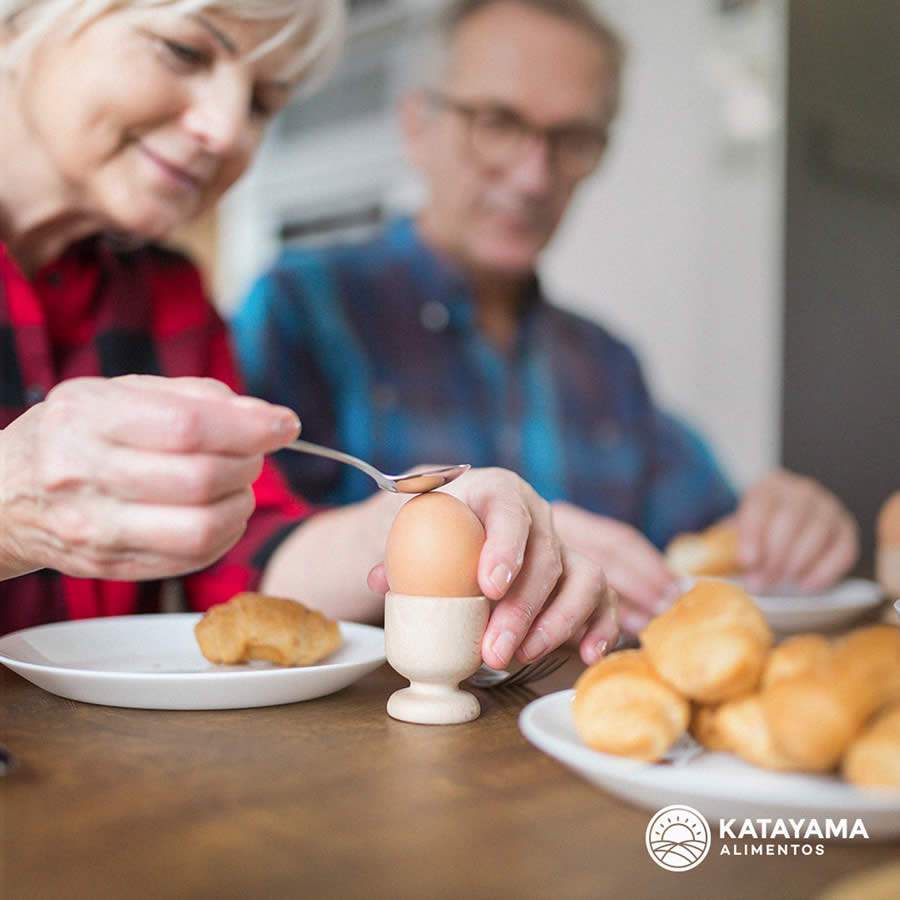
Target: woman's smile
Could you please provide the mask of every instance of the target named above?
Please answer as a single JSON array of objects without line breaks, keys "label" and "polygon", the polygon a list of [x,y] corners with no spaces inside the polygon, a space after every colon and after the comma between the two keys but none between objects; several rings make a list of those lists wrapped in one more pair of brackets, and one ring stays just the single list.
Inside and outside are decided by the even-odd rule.
[{"label": "woman's smile", "polygon": [[138,148],[142,154],[151,164],[158,178],[168,187],[191,192],[195,192],[202,189],[209,179],[209,174],[190,171],[187,166],[173,161],[165,156],[155,151],[146,144],[139,141]]}]

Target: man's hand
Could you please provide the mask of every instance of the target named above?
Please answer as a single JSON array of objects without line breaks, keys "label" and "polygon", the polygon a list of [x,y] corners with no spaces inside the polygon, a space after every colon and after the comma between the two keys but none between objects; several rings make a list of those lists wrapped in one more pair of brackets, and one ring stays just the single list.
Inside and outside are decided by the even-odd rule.
[{"label": "man's hand", "polygon": [[251,487],[262,468],[263,455],[294,439],[300,426],[292,411],[249,398],[236,397],[225,385],[210,379],[127,376],[113,379],[83,378],[65,381],[0,433],[0,577],[10,577],[41,568],[52,568],[72,576],[128,580],[168,577],[202,568],[221,556],[241,537],[255,505]]},{"label": "man's hand", "polygon": [[[525,482],[512,472],[496,468],[471,470],[443,490],[466,502],[484,524],[487,537],[479,561],[478,579],[482,592],[496,603],[483,638],[482,655],[490,667],[505,668],[515,655],[522,662],[534,661],[573,637],[579,637],[580,657],[590,665],[613,646],[618,635],[615,593],[608,588],[602,569],[596,563],[568,547],[564,548],[556,531],[550,506]],[[369,587],[382,595],[388,588],[382,564],[369,573]]]},{"label": "man's hand", "polygon": [[859,554],[859,537],[857,523],[849,512],[833,494],[813,480],[782,470],[776,470],[751,487],[744,495],[735,516],[739,539],[739,559],[747,575],[747,585],[753,591],[789,584],[811,591],[826,588],[846,573],[855,563]]},{"label": "man's hand", "polygon": [[603,568],[608,582],[620,597],[620,621],[624,631],[636,635],[651,618],[668,607],[678,594],[678,578],[668,568],[662,555],[638,530],[622,522],[592,513],[565,502],[555,502],[552,507],[555,525],[562,542]]}]

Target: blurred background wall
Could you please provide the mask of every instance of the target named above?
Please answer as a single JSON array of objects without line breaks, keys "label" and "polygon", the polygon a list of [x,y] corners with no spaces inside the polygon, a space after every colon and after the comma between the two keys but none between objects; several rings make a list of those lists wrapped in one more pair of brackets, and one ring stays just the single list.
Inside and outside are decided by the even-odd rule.
[{"label": "blurred background wall", "polygon": [[645,0],[604,0],[601,7],[627,38],[629,53],[623,112],[607,162],[584,187],[547,260],[546,270],[561,299],[616,328],[638,348],[660,400],[701,426],[735,478],[744,484],[777,461],[779,437],[781,250],[783,207],[783,127],[786,18],[784,4],[778,0],[728,8],[709,0],[679,0],[670,4]]},{"label": "blurred background wall", "polygon": [[867,0],[859,5],[832,0],[791,0],[788,155],[785,234],[784,375],[782,385],[782,457],[786,465],[820,478],[848,502],[862,524],[865,550],[871,549],[876,512],[890,491],[900,490],[900,64],[900,5],[894,0]]}]

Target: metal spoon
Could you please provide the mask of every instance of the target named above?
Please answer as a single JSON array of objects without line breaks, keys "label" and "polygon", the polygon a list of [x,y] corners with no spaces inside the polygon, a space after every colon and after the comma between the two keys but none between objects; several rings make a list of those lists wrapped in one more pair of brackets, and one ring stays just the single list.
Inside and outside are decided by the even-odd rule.
[{"label": "metal spoon", "polygon": [[356,467],[371,477],[381,489],[394,493],[415,494],[428,492],[452,482],[471,467],[467,464],[440,467],[405,475],[392,476],[383,473],[371,465],[351,455],[302,440],[297,440],[287,445],[286,449],[332,459]]}]

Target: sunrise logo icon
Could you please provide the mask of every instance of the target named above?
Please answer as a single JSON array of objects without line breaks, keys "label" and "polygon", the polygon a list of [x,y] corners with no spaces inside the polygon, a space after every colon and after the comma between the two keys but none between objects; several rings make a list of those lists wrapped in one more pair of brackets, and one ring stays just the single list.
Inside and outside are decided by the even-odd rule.
[{"label": "sunrise logo icon", "polygon": [[691,870],[700,864],[707,856],[711,843],[711,833],[706,819],[695,809],[688,806],[670,805],[658,811],[649,822],[645,834],[645,841],[648,853],[655,863],[668,871],[679,872]]}]

